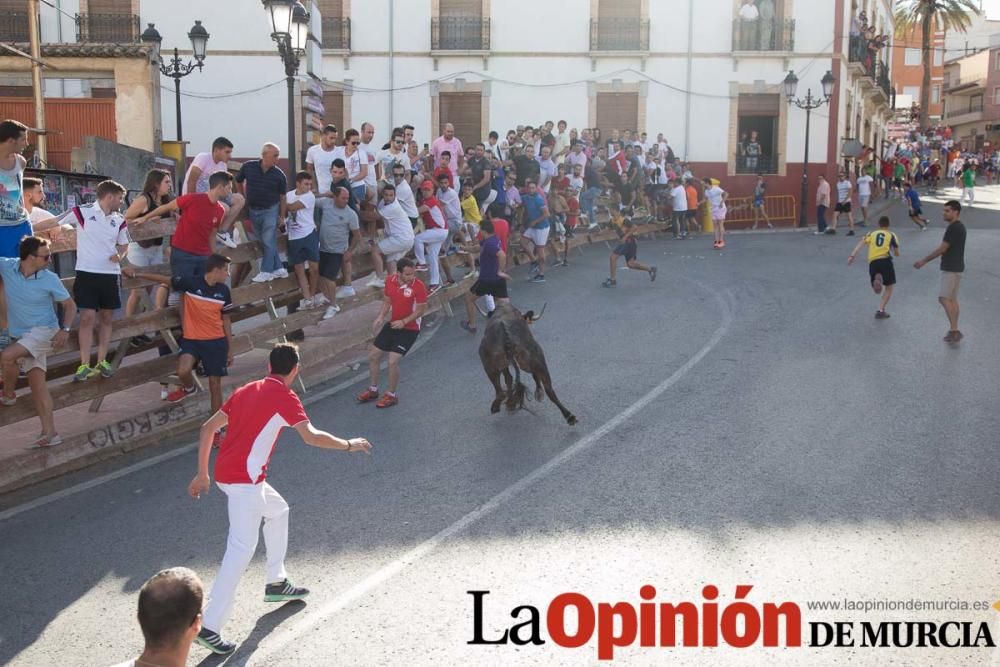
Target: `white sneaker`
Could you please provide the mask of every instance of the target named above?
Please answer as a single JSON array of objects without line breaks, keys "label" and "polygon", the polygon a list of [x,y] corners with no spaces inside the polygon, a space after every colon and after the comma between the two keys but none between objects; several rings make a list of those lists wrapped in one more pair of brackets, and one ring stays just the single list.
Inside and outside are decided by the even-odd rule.
[{"label": "white sneaker", "polygon": [[356,290],[351,286],[344,286],[337,289],[336,296],[339,298],[353,297],[356,296]]},{"label": "white sneaker", "polygon": [[313,297],[313,301],[314,307],[320,307],[325,306],[330,304],[330,300],[326,298],[324,294],[320,293]]},{"label": "white sneaker", "polygon": [[303,310],[307,310],[311,309],[315,307],[315,303],[313,299],[302,299],[299,303],[299,309]]},{"label": "white sneaker", "polygon": [[366,283],[367,286],[373,288],[385,288],[385,280],[377,277],[374,277]]},{"label": "white sneaker", "polygon": [[336,315],[340,311],[340,307],[336,305],[332,305],[327,307],[321,320],[326,320],[330,319]]},{"label": "white sneaker", "polygon": [[289,275],[288,271],[282,267],[273,272],[273,276],[280,279],[287,278]]},{"label": "white sneaker", "polygon": [[235,249],[238,245],[229,232],[221,231],[216,234],[216,237],[219,242],[228,247]]},{"label": "white sneaker", "polygon": [[262,283],[272,281],[275,277],[273,274],[266,272],[261,271],[256,275],[252,278],[252,282],[257,283]]}]

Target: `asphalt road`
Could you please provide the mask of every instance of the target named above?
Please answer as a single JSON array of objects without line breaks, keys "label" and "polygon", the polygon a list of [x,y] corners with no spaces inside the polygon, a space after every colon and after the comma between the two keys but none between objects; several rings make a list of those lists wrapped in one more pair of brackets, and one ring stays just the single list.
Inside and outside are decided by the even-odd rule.
[{"label": "asphalt road", "polygon": [[[997,339],[1000,233],[994,204],[968,211],[967,271],[960,295],[965,341],[954,347],[941,341],[948,327],[937,297],[938,266],[911,269],[941,239],[940,205],[924,206],[936,224],[926,233],[915,230],[898,204],[891,210],[903,246],[890,320],[878,321],[864,263],[845,265],[854,239],[797,233],[732,235],[725,252],[712,251],[710,240],[641,242],[639,259],[660,266],[657,283],[636,272],[621,271],[617,290],[600,289],[608,267],[603,245],[572,258],[572,267],[550,270],[547,285],[514,284],[515,304],[549,309],[534,330],[546,352],[558,395],[581,422],[569,428],[549,402],[530,405],[533,413],[488,415],[492,389],[478,364],[477,342],[449,319],[404,363],[399,406],[385,412],[353,403],[360,383],[308,406],[315,424],[346,436],[366,435],[376,446],[372,457],[315,450],[288,433],[280,441],[268,479],[291,504],[290,574],[313,591],[308,603],[275,607],[262,604],[263,544],[246,575],[225,635],[243,643],[226,665],[434,665],[591,664],[597,662],[595,640],[577,649],[556,647],[544,629],[546,607],[557,594],[576,590],[594,601],[640,603],[639,587],[653,584],[659,602],[703,601],[702,586],[717,585],[721,610],[734,601],[736,585],[751,584],[750,604],[795,601],[804,621],[986,621],[1000,643],[1000,613],[988,611],[813,611],[806,604],[815,600],[946,600],[994,602],[1000,598],[1000,485]],[[134,616],[137,589],[155,571],[177,564],[194,568],[210,585],[223,553],[227,528],[224,495],[217,490],[195,502],[184,491],[197,466],[193,452],[0,520],[0,665],[108,665],[138,654],[142,641]],[[995,649],[791,648],[640,648],[636,645],[614,653],[625,664],[830,664],[985,665],[1000,660]],[[492,639],[512,624],[512,608],[529,604],[541,609],[544,646],[474,646],[471,590],[485,590],[484,634]],[[195,647],[188,664],[216,665],[224,662]],[[980,187],[981,200],[1000,196]]]}]

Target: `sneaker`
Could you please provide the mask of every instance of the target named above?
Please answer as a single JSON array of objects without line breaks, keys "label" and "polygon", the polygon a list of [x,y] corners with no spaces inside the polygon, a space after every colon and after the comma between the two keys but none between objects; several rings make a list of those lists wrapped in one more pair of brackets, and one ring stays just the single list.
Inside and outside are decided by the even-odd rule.
[{"label": "sneaker", "polygon": [[135,348],[141,347],[148,344],[152,343],[152,338],[145,334],[143,334],[138,336],[132,337],[129,342],[130,347]]},{"label": "sneaker", "polygon": [[252,282],[257,283],[261,283],[268,282],[274,279],[274,275],[268,272],[261,271],[256,275],[252,278]]},{"label": "sneaker", "polygon": [[98,372],[104,378],[110,378],[114,375],[115,369],[105,360],[103,360],[94,367],[94,371]]},{"label": "sneaker", "polygon": [[394,406],[398,404],[398,396],[386,392],[376,404],[376,408],[386,408]]},{"label": "sneaker", "polygon": [[824,233],[828,235],[836,235],[836,229],[831,228],[827,228]]},{"label": "sneaker", "polygon": [[366,283],[367,286],[373,288],[378,288],[380,289],[385,287],[385,283],[384,279],[376,277],[374,277]]},{"label": "sneaker", "polygon": [[927,224],[923,224],[920,229],[920,231],[926,231],[929,225]]},{"label": "sneaker", "polygon": [[867,223],[865,221],[861,221],[855,224],[858,224],[856,225],[862,227],[866,227],[867,225]]},{"label": "sneaker", "polygon": [[877,319],[887,319],[891,316],[886,312],[880,310],[876,312],[875,317]]},{"label": "sneaker", "polygon": [[356,290],[352,286],[349,285],[338,288],[336,295],[337,298],[343,298],[352,297],[356,296]]},{"label": "sneaker", "polygon": [[324,294],[321,293],[314,296],[313,299],[314,307],[320,307],[330,305],[330,301],[326,298]]},{"label": "sneaker", "polygon": [[309,595],[309,590],[303,587],[295,587],[287,578],[278,583],[266,584],[264,602],[283,602],[303,599]]},{"label": "sneaker", "polygon": [[876,274],[873,280],[872,285],[873,290],[875,294],[881,294],[883,287],[883,278],[881,274]]},{"label": "sneaker", "polygon": [[471,334],[477,334],[477,327],[472,327],[468,321],[462,321],[460,324],[461,328]]},{"label": "sneaker", "polygon": [[944,338],[943,337],[944,342],[956,342],[955,335],[954,337],[954,333],[955,332],[949,331]]},{"label": "sneaker", "polygon": [[725,247],[726,245],[725,241],[724,240],[719,242],[718,246],[720,249]]},{"label": "sneaker", "polygon": [[432,285],[428,286],[428,297],[432,296],[442,289],[442,285],[438,284],[436,285]]},{"label": "sneaker", "polygon": [[721,247],[718,241],[717,241],[713,243],[713,248],[717,249]]},{"label": "sneaker", "polygon": [[948,333],[952,336],[951,342],[958,342],[964,338],[964,336],[960,330],[956,330]]},{"label": "sneaker", "polygon": [[299,310],[308,310],[312,309],[316,306],[314,299],[308,298],[310,299],[305,299],[300,300],[299,305]]},{"label": "sneaker", "polygon": [[529,281],[532,283],[542,284],[546,282],[545,274],[539,274],[535,276]]},{"label": "sneaker", "polygon": [[607,288],[612,288],[616,287],[617,283],[616,281],[611,279],[612,278],[608,278],[602,283],[602,287]]},{"label": "sneaker", "polygon": [[328,320],[335,316],[340,310],[340,307],[336,305],[331,305],[326,308],[322,320]]},{"label": "sneaker", "polygon": [[59,434],[46,435],[42,434],[33,442],[32,447],[41,448],[53,447],[62,444],[63,440]]},{"label": "sneaker", "polygon": [[16,403],[16,396],[10,397],[4,395],[0,397],[0,405],[7,407],[13,407]]},{"label": "sneaker", "polygon": [[80,382],[85,381],[94,375],[96,371],[86,364],[81,364],[77,369],[72,380],[75,382]]},{"label": "sneaker", "polygon": [[195,639],[197,644],[219,655],[227,655],[233,653],[237,644],[223,640],[219,634],[203,627]]},{"label": "sneaker", "polygon": [[825,233],[824,231],[820,231],[818,230],[813,232],[813,235],[824,235]]},{"label": "sneaker", "polygon": [[854,230],[849,230],[846,235],[847,236],[854,236],[855,234]]},{"label": "sneaker", "polygon": [[649,271],[650,279],[651,282],[655,281],[657,274],[657,268],[656,266],[652,266]]},{"label": "sneaker", "polygon": [[361,393],[356,396],[356,400],[360,403],[366,403],[378,399],[379,395],[376,387],[375,388],[370,387]]},{"label": "sneaker", "polygon": [[229,248],[236,249],[238,245],[229,232],[221,231],[216,234],[217,241]]},{"label": "sneaker", "polygon": [[594,222],[595,223],[590,223],[587,228],[589,231],[593,231],[597,230],[601,227],[598,223]]},{"label": "sneaker", "polygon": [[569,265],[568,261],[564,259],[563,259],[554,266],[559,267],[568,267]]},{"label": "sneaker", "polygon": [[429,271],[429,266],[426,264],[417,264],[415,268],[416,272],[425,272]]},{"label": "sneaker", "polygon": [[532,261],[530,265],[530,272],[534,273],[538,271],[539,269],[539,265],[538,261]]},{"label": "sneaker", "polygon": [[186,398],[193,395],[198,392],[197,386],[189,388],[180,387],[173,392],[169,393],[166,400],[171,403],[177,403],[182,401]]},{"label": "sneaker", "polygon": [[160,394],[160,401],[166,401],[169,395],[169,389],[167,385],[161,385]]},{"label": "sneaker", "polygon": [[274,271],[272,275],[276,278],[281,279],[289,277],[289,273],[286,269],[282,267]]}]

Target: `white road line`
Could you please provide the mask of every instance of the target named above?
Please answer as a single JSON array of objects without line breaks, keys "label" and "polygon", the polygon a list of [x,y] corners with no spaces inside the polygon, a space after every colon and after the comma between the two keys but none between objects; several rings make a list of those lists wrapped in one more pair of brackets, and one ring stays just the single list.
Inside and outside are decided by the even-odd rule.
[{"label": "white road line", "polygon": [[[267,659],[285,648],[303,634],[321,623],[329,616],[343,609],[437,549],[442,543],[498,509],[503,504],[513,499],[530,486],[546,477],[560,466],[582,452],[649,405],[680,380],[719,344],[730,328],[732,321],[732,308],[725,298],[712,292],[721,309],[722,322],[708,341],[698,352],[666,379],[638,400],[634,404],[606,422],[596,430],[585,436],[544,464],[491,498],[484,504],[459,519],[422,543],[363,579],[297,623],[287,626],[286,630],[272,641],[263,640],[264,648],[251,656],[246,664],[268,664]],[[711,291],[703,285],[696,283],[703,289]]]},{"label": "white road line", "polygon": [[[197,440],[191,443],[93,479],[16,506],[0,512],[0,522],[11,518],[20,514],[74,495],[81,492],[104,484],[196,450],[198,446]],[[316,393],[307,393],[301,401],[307,406],[353,386],[368,377],[367,370],[350,377],[345,381]],[[429,342],[435,333],[441,329],[442,323],[429,330],[426,336],[420,337],[412,349],[411,354]],[[382,369],[387,366],[383,362]]]}]

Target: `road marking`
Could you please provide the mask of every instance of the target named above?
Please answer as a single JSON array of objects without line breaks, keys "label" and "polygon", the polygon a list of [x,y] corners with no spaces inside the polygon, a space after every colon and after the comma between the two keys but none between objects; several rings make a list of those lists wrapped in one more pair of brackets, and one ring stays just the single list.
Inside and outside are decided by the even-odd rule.
[{"label": "road marking", "polygon": [[[29,510],[35,509],[77,494],[185,454],[197,450],[199,442],[195,441],[151,458],[73,486],[13,507],[0,512],[0,522],[11,518]],[[301,401],[307,406],[351,387],[368,377],[368,371],[363,371],[336,385],[315,393],[307,393]],[[429,342],[436,332],[442,328],[443,322],[428,331],[427,335],[420,337],[411,350],[411,354]],[[386,362],[382,362],[382,370],[386,369]],[[363,366],[368,362],[362,362]]]},{"label": "road marking", "polygon": [[493,512],[525,490],[586,449],[642,410],[678,382],[707,355],[713,350],[728,332],[732,322],[732,308],[725,298],[702,284],[690,281],[713,294],[721,309],[722,322],[705,345],[691,358],[666,379],[638,400],[634,404],[606,422],[596,430],[585,436],[544,464],[494,496],[478,508],[470,512],[408,552],[377,570],[322,606],[298,623],[287,626],[287,630],[272,642],[263,640],[265,647],[252,655],[246,664],[267,664],[267,658],[283,650],[302,635],[322,622],[329,616],[343,609],[437,549],[441,544]]}]

